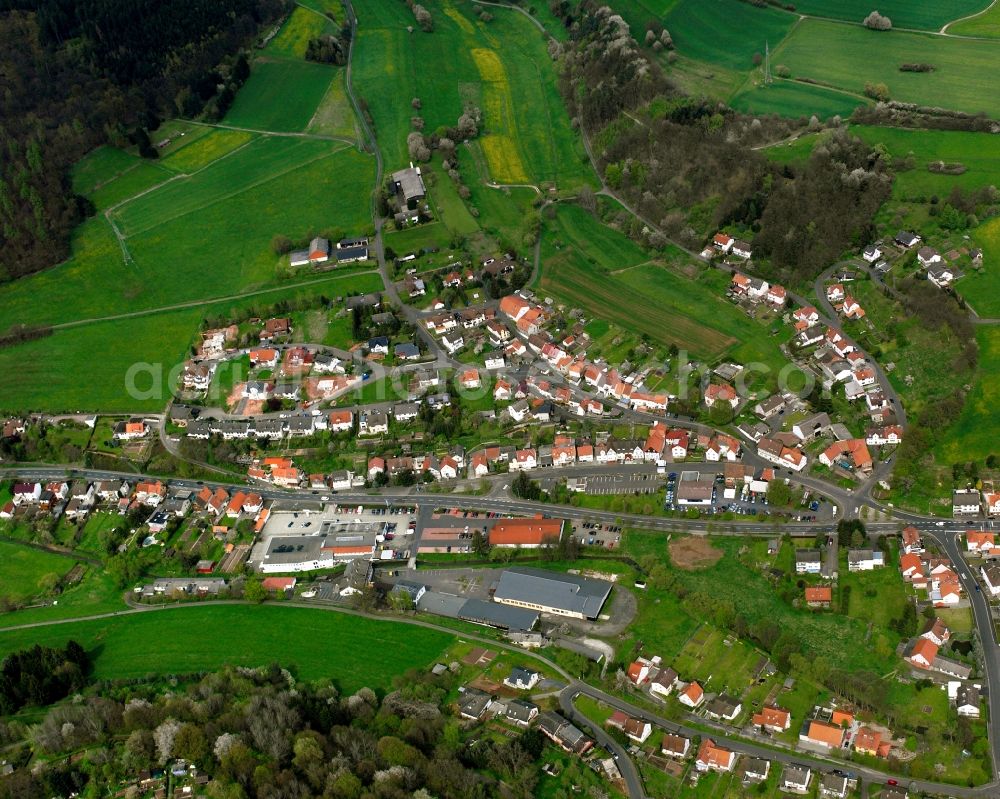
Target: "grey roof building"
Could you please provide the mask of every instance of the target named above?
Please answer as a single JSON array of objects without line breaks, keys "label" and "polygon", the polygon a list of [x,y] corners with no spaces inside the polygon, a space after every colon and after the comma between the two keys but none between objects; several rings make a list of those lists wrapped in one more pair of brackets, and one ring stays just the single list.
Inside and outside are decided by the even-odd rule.
[{"label": "grey roof building", "polygon": [[459,710],[462,717],[478,720],[482,717],[492,704],[492,697],[479,689],[471,688],[466,688],[462,696],[459,701]]},{"label": "grey roof building", "polygon": [[612,584],[607,581],[525,567],[515,567],[503,571],[494,593],[494,598],[496,602],[546,613],[584,619],[593,619],[598,616],[612,589]]},{"label": "grey roof building", "polygon": [[527,726],[538,714],[538,707],[531,702],[521,699],[514,699],[505,701],[505,718],[509,721],[513,722],[521,726]]},{"label": "grey roof building", "polygon": [[422,199],[426,196],[426,190],[419,167],[411,167],[394,172],[391,177],[397,193],[405,204]]},{"label": "grey roof building", "polygon": [[532,629],[537,623],[539,616],[538,612],[479,599],[467,599],[458,612],[458,618],[475,623],[507,630],[516,630],[527,631]]}]

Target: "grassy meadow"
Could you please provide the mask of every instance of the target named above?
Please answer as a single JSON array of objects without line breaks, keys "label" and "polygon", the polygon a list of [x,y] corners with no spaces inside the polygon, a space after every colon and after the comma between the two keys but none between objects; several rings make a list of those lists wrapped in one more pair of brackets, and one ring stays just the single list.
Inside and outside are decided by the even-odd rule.
[{"label": "grassy meadow", "polygon": [[957,22],[948,26],[947,32],[954,35],[971,36],[993,38],[1000,38],[1000,5],[993,4],[989,9],[972,18]]},{"label": "grassy meadow", "polygon": [[982,318],[1000,318],[1000,218],[993,218],[971,231],[972,238],[983,250],[983,268],[979,271],[970,271],[957,285],[958,291]]},{"label": "grassy meadow", "polygon": [[[521,13],[492,8],[493,20],[483,24],[467,8],[445,0],[433,0],[425,4],[434,21],[434,33],[406,32],[413,23],[412,14],[404,4],[383,3],[358,6],[359,24],[354,66],[354,81],[357,92],[368,104],[388,169],[396,169],[410,160],[405,146],[413,115],[423,117],[425,132],[455,124],[467,105],[477,105],[484,114],[479,140],[492,179],[502,183],[549,182],[571,187],[593,180],[578,138],[572,129],[556,85],[556,75],[542,35]],[[406,100],[419,97],[421,109],[413,109]]]},{"label": "grassy meadow", "polygon": [[355,140],[359,139],[356,118],[346,93],[345,79],[343,71],[338,71],[331,81],[326,92],[308,125],[307,132],[313,134],[340,137]]},{"label": "grassy meadow", "polygon": [[[995,90],[993,77],[1000,68],[1000,49],[993,42],[962,39],[899,31],[877,32],[858,26],[812,19],[800,22],[777,49],[772,49],[772,65],[785,64],[796,78],[810,78],[832,86],[861,94],[866,82],[885,82],[893,99],[974,113],[984,112],[993,116],[1000,114],[1000,97]],[[900,72],[899,66],[904,63],[930,63],[935,71],[928,73]]]},{"label": "grassy meadow", "polygon": [[224,120],[227,125],[265,131],[297,132],[306,130],[337,71],[330,66],[302,60],[288,60],[270,55],[268,50],[254,61],[250,77],[238,93]]},{"label": "grassy meadow", "polygon": [[848,118],[856,107],[869,101],[850,94],[814,85],[785,80],[778,80],[768,85],[752,85],[740,91],[730,99],[729,104],[736,110],[759,115],[774,114],[790,118],[816,116],[823,121],[837,115]]},{"label": "grassy meadow", "polygon": [[[226,665],[262,666],[274,662],[296,667],[298,676],[304,679],[330,678],[350,693],[361,687],[387,688],[393,677],[410,668],[427,668],[453,640],[449,634],[401,624],[351,617],[338,613],[271,605],[257,606],[233,605],[150,612],[108,619],[57,625],[45,628],[0,632],[0,656],[37,643],[56,647],[72,639],[84,646],[95,657],[94,674],[95,679],[135,679],[151,674],[181,674],[216,669]],[[375,640],[382,651],[378,658],[367,657]]]},{"label": "grassy meadow", "polygon": [[[796,13],[826,17],[860,23],[875,8],[891,19],[895,28],[911,28],[923,30],[936,31],[949,22],[980,11],[989,5],[989,0],[952,0],[946,3],[935,0],[882,0],[874,5],[868,0],[795,0]],[[949,28],[949,32],[958,33],[957,29]]]},{"label": "grassy meadow", "polygon": [[935,453],[940,461],[947,464],[977,460],[982,461],[991,454],[1000,454],[1000,447],[996,444],[1000,436],[1000,414],[996,413],[1000,404],[1000,326],[982,326],[977,329],[977,339],[980,350],[979,366],[972,390],[967,397],[963,410],[958,420],[950,429]]},{"label": "grassy meadow", "polygon": [[672,37],[678,55],[713,64],[726,69],[749,72],[753,65],[752,60],[755,53],[764,54],[766,42],[773,49],[788,33],[796,21],[795,15],[768,6],[761,8],[739,0],[719,0],[709,3],[698,0],[679,0],[662,20]]},{"label": "grassy meadow", "polygon": [[44,578],[62,578],[74,565],[75,561],[71,558],[39,550],[20,544],[0,541],[0,594],[12,601],[21,601],[28,600],[42,592],[41,583]]},{"label": "grassy meadow", "polygon": [[219,159],[246,145],[254,139],[255,135],[247,132],[222,129],[208,129],[206,133],[183,143],[162,160],[162,164],[178,172],[192,174]]}]

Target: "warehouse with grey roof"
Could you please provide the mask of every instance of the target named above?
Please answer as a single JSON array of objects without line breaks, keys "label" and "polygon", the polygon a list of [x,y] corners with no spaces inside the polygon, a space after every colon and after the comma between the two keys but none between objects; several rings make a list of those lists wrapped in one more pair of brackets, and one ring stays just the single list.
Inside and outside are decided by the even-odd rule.
[{"label": "warehouse with grey roof", "polygon": [[513,567],[503,572],[492,595],[495,602],[549,614],[581,619],[596,619],[611,592],[612,584],[608,581],[526,567]]}]

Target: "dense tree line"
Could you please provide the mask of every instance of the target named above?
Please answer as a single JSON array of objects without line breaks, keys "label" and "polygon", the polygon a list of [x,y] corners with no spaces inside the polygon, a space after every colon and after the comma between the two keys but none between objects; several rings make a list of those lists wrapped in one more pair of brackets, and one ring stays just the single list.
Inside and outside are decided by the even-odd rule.
[{"label": "dense tree line", "polygon": [[252,43],[262,25],[273,23],[285,10],[286,0],[167,0],[158,3],[121,0],[0,0],[0,39],[5,45],[0,56],[0,73],[6,77],[0,103],[0,282],[48,267],[67,256],[69,232],[94,209],[88,201],[73,192],[68,170],[72,164],[99,143],[135,144],[145,156],[156,156],[148,135],[165,115],[223,114],[249,72],[248,62],[237,52]]},{"label": "dense tree line", "polygon": [[[844,132],[837,131],[801,166],[778,166],[752,148],[754,144],[785,136],[807,124],[770,117],[753,119],[736,113],[718,101],[684,96],[669,80],[659,62],[646,56],[620,17],[585,0],[570,23],[571,45],[562,56],[561,89],[571,112],[589,135],[594,154],[608,184],[623,194],[642,216],[688,246],[699,247],[709,233],[725,224],[745,229],[757,253],[771,260],[775,278],[792,281],[809,278],[826,266],[846,248],[866,243],[872,234],[871,218],[891,192],[891,177],[883,154]],[[641,125],[623,118],[623,112],[640,110],[648,118]],[[656,246],[649,231],[644,232],[647,242]],[[811,120],[810,128],[820,128],[817,120]]]},{"label": "dense tree line", "polygon": [[50,765],[32,769],[22,767],[0,781],[0,799],[30,799],[67,794],[86,785],[116,786],[135,781],[142,770],[156,770],[179,758],[193,764],[211,779],[199,792],[211,797],[360,799],[434,798],[451,799],[527,798],[534,794],[543,739],[535,729],[507,738],[487,736],[471,745],[457,720],[440,709],[456,677],[413,671],[398,676],[394,689],[381,698],[368,687],[343,697],[332,683],[306,684],[297,682],[290,672],[274,666],[263,669],[227,669],[162,693],[147,685],[112,686],[72,704],[54,706],[31,733],[31,746],[38,754],[55,755],[86,747],[86,757],[49,760]]},{"label": "dense tree line", "polygon": [[57,649],[36,645],[29,649],[12,653],[5,658],[0,666],[0,715],[9,715],[26,706],[35,706],[51,704],[82,688],[85,684],[90,666],[89,657],[80,645],[74,641],[70,641],[65,648]]}]

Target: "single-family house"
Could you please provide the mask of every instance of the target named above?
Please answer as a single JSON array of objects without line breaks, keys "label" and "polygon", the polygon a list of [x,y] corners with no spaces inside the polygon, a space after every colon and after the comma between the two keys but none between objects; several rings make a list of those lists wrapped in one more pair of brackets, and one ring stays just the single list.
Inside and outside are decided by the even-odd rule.
[{"label": "single-family house", "polygon": [[765,705],[760,712],[754,714],[752,720],[754,724],[768,730],[776,732],[782,732],[790,729],[791,715],[788,710],[772,705]]},{"label": "single-family house", "polygon": [[844,731],[839,725],[814,719],[809,721],[800,734],[800,742],[818,746],[827,749],[839,748],[843,745]]},{"label": "single-family house", "polygon": [[717,745],[710,739],[706,737],[699,748],[695,764],[699,771],[706,771],[729,772],[733,770],[737,757],[736,753]]}]

